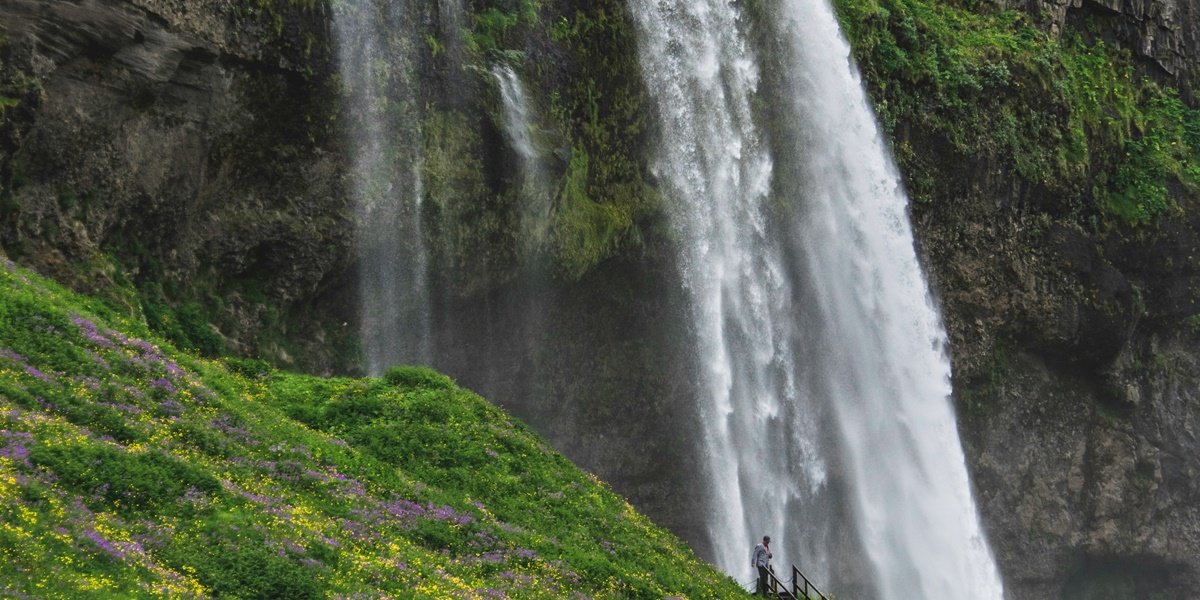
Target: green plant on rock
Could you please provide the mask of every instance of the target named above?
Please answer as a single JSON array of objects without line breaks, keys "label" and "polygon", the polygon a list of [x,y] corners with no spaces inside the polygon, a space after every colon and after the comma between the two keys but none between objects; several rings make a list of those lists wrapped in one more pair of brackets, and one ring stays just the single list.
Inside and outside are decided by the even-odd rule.
[{"label": "green plant on rock", "polygon": [[[1195,184],[1200,147],[1194,143],[1195,118],[1172,91],[1134,74],[1130,54],[1099,41],[1089,42],[1071,30],[1056,39],[1035,28],[1025,14],[984,5],[965,5],[924,0],[838,0],[835,4],[885,129],[895,137],[903,124],[945,140],[961,158],[1002,163],[1033,184],[1053,193],[1065,209],[1094,211],[1132,225],[1145,224],[1170,209],[1170,186],[1176,181],[1191,189]],[[915,189],[922,190],[921,181],[937,180],[938,165],[921,159],[900,139],[896,156]]]}]

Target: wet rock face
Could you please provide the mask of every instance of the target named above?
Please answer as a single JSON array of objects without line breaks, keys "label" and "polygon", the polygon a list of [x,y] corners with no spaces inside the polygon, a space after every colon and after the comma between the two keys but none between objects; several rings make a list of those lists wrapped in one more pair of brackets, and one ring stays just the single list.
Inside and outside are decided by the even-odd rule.
[{"label": "wet rock face", "polygon": [[1179,410],[1195,402],[1191,392],[1169,393],[1136,407],[1096,405],[1095,382],[1085,377],[1066,377],[1033,357],[1022,357],[1011,365],[999,403],[971,444],[980,508],[988,521],[992,545],[1008,576],[1006,582],[1012,598],[1192,597],[1197,581],[1197,499],[1194,478],[1197,462],[1193,440],[1180,445],[1179,433],[1196,428],[1196,410]]},{"label": "wet rock face", "polygon": [[933,203],[914,205],[914,221],[950,335],[960,424],[982,515],[1011,598],[1193,598],[1200,581],[1200,438],[1200,336],[1193,317],[1200,310],[1193,290],[1200,289],[1200,222],[1186,193],[1176,199],[1187,211],[1137,229],[1098,230],[1079,218],[1043,213],[1043,192],[1012,183],[1019,179],[990,164],[948,176]]},{"label": "wet rock face", "polygon": [[[287,309],[335,294],[337,279],[349,271],[350,229],[345,196],[341,188],[342,165],[329,131],[337,96],[329,82],[327,21],[318,9],[306,12],[280,5],[247,10],[248,2],[147,0],[128,2],[17,0],[0,5],[0,21],[4,27],[2,77],[8,94],[21,102],[5,113],[0,136],[0,165],[5,195],[0,227],[5,252],[44,272],[86,290],[101,290],[110,283],[111,269],[87,268],[104,256],[115,256],[127,273],[181,289],[179,296],[221,295],[220,332],[235,349],[272,354],[255,339],[264,303]],[[329,363],[313,345],[315,371]],[[244,297],[252,286],[256,298]]]}]

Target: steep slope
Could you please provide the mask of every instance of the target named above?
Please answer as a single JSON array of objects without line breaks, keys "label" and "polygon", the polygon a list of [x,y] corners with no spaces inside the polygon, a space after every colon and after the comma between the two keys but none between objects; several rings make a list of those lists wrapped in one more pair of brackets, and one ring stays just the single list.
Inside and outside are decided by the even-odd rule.
[{"label": "steep slope", "polygon": [[442,375],[423,368],[395,368],[386,379],[326,379],[275,372],[254,361],[213,362],[186,355],[145,336],[145,325],[118,316],[97,302],[71,294],[3,259],[0,285],[0,593],[12,597],[73,598],[85,593],[126,597],[403,597],[407,598],[730,597],[740,593],[737,584],[704,565],[674,537],[650,523],[593,477],[581,472],[522,425]]}]

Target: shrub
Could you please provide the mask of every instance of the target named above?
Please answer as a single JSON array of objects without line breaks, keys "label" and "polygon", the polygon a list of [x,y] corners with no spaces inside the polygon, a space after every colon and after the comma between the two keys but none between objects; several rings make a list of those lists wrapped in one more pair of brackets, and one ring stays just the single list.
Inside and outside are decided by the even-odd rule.
[{"label": "shrub", "polygon": [[384,377],[388,383],[403,388],[452,389],[456,386],[451,378],[431,368],[422,366],[398,366],[388,369]]},{"label": "shrub", "polygon": [[138,454],[127,452],[111,446],[94,444],[38,446],[30,450],[29,457],[33,463],[50,471],[63,483],[91,500],[93,504],[128,507],[135,510],[153,509],[172,503],[191,487],[212,494],[220,493],[220,486],[213,477],[198,467],[157,451]]}]

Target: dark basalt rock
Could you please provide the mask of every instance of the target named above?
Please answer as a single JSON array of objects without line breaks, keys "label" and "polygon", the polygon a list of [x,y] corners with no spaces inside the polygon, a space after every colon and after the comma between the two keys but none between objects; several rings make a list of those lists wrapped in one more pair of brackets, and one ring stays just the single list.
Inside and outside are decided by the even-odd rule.
[{"label": "dark basalt rock", "polygon": [[289,357],[260,339],[266,308],[296,311],[325,301],[330,322],[341,316],[338,285],[351,269],[351,215],[342,186],[343,162],[331,133],[338,97],[331,82],[327,16],[319,7],[305,12],[281,1],[273,14],[244,8],[256,3],[232,2],[18,0],[0,5],[0,23],[4,24],[3,80],[24,91],[16,111],[4,113],[7,134],[1,157],[5,202],[0,229],[5,250],[19,260],[84,290],[99,291],[111,286],[111,272],[91,265],[113,255],[136,280],[149,279],[181,290],[174,299],[221,297],[220,333],[233,348],[326,372],[337,361],[315,339],[326,333],[313,319],[298,325],[303,331],[278,332],[294,340],[307,356]]},{"label": "dark basalt rock", "polygon": [[[945,179],[932,203],[914,205],[916,230],[950,334],[961,429],[981,513],[1011,598],[1193,598],[1200,581],[1200,439],[1200,333],[1194,324],[1200,280],[1200,217],[1194,210],[1195,199],[1179,189],[1175,200],[1185,209],[1137,229],[1115,226],[1096,228],[1083,216],[1049,215],[1043,207],[1054,205],[999,165],[984,165]],[[932,158],[948,165],[962,160],[950,155]]]}]

